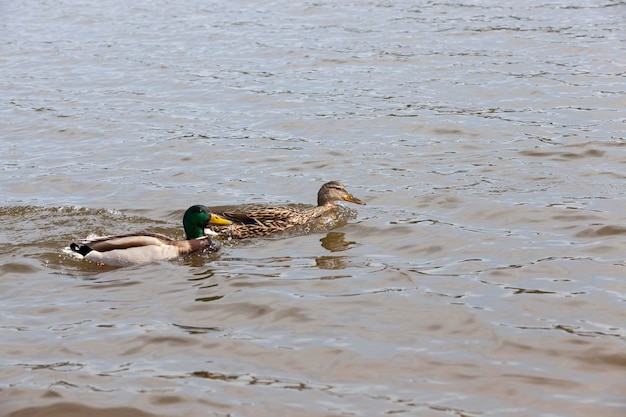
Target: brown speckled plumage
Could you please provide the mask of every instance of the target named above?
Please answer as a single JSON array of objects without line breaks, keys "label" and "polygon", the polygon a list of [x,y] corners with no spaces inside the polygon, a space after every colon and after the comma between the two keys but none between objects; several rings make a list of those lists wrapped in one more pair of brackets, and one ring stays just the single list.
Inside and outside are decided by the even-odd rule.
[{"label": "brown speckled plumage", "polygon": [[238,209],[221,212],[217,212],[217,214],[231,221],[231,226],[219,226],[211,225],[210,229],[220,237],[238,239],[267,236],[281,232],[295,226],[304,224],[313,219],[318,218],[336,209],[335,201],[345,201],[363,205],[365,203],[348,192],[345,186],[335,180],[322,185],[318,193],[318,206],[309,209],[301,210],[284,206],[248,206]]}]

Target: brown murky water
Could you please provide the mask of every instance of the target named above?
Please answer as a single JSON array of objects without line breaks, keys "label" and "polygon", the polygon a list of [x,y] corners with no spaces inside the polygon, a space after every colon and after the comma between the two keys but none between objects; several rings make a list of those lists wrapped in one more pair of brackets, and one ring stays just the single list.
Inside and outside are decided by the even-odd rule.
[{"label": "brown murky water", "polygon": [[[624,2],[509,1],[465,2],[230,2],[180,1],[90,2],[31,0],[0,3],[2,43],[0,217],[0,416],[368,416],[391,415],[448,416],[626,416],[626,180]],[[264,202],[313,204],[320,184],[337,178],[368,205],[345,207],[347,223],[329,231],[225,244],[221,253],[129,268],[106,268],[72,258],[62,251],[70,241],[91,235],[151,230],[182,238],[180,220],[184,209],[195,203],[217,206]]]}]

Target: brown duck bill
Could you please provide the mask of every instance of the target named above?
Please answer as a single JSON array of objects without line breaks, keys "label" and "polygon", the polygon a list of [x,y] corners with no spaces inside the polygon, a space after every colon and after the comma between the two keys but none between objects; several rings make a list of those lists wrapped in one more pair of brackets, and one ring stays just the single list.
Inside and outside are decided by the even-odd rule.
[{"label": "brown duck bill", "polygon": [[343,198],[345,201],[361,205],[366,205],[366,203],[354,196],[350,194],[349,194]]}]

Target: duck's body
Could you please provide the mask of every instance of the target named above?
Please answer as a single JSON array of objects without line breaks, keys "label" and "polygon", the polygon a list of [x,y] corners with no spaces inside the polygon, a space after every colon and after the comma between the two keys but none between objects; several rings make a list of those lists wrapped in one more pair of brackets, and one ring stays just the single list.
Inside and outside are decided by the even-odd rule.
[{"label": "duck's body", "polygon": [[110,236],[70,244],[70,249],[90,261],[113,266],[125,266],[141,264],[173,258],[196,252],[205,251],[215,252],[222,246],[217,242],[204,235],[204,230],[209,223],[226,225],[231,222],[211,213],[205,206],[191,206],[186,212],[183,219],[187,240],[173,240],[164,235],[151,233]]},{"label": "duck's body", "polygon": [[348,192],[345,186],[334,180],[323,185],[318,192],[318,206],[309,209],[301,210],[286,206],[248,206],[235,210],[219,212],[220,216],[231,221],[232,225],[224,226],[210,226],[211,231],[220,237],[239,239],[272,235],[286,230],[292,227],[305,224],[310,221],[324,216],[337,209],[335,201],[345,201],[363,205],[366,204]]},{"label": "duck's body", "polygon": [[113,266],[127,266],[148,263],[156,261],[176,258],[190,253],[204,251],[214,252],[219,250],[221,244],[205,236],[197,239],[176,241],[164,235],[144,233],[146,234],[132,234],[102,237],[92,240],[81,241],[80,244],[72,243],[69,247],[75,252],[82,255],[86,259],[98,263]]}]

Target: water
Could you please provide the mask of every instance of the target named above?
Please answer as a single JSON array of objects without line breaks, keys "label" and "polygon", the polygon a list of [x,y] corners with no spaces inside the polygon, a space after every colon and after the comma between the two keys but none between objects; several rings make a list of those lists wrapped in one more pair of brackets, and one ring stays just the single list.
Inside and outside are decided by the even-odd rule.
[{"label": "water", "polygon": [[[626,136],[624,131],[625,3],[617,1],[357,2],[95,2],[29,0],[2,3],[1,101],[0,233],[0,398],[1,416],[261,416],[366,416],[392,414],[430,416],[622,416],[626,414],[625,203]],[[91,235],[147,230],[182,238],[181,214],[196,202],[213,207],[254,203],[313,203],[320,184],[339,179],[368,206],[351,206],[357,216],[336,230],[225,244],[221,253],[129,268],[106,268],[72,258],[62,251],[70,241]]]}]

